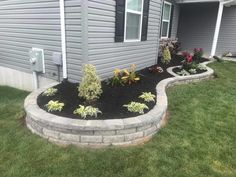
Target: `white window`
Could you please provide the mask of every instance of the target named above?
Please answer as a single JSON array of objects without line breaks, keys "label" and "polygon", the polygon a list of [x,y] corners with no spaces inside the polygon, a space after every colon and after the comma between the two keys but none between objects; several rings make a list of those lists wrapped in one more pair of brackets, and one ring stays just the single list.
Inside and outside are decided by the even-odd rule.
[{"label": "white window", "polygon": [[125,30],[124,40],[125,42],[140,41],[141,39],[142,24],[143,12],[143,1],[145,0],[126,0],[126,4],[125,19]]},{"label": "white window", "polygon": [[162,25],[161,34],[161,38],[168,38],[169,36],[170,25],[171,19],[171,12],[172,4],[168,2],[164,1],[163,11],[162,18]]}]

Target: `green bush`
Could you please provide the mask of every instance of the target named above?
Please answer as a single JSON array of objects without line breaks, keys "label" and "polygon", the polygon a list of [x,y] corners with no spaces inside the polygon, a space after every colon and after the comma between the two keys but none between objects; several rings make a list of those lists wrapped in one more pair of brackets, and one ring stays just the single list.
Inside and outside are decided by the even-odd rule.
[{"label": "green bush", "polygon": [[48,111],[48,112],[57,111],[61,112],[64,106],[64,103],[60,103],[59,101],[54,101],[52,100],[48,102],[49,103],[45,105]]},{"label": "green bush", "polygon": [[184,69],[183,69],[179,72],[176,73],[181,76],[186,76],[190,75],[190,73]]},{"label": "green bush", "polygon": [[149,109],[147,105],[142,103],[134,102],[132,102],[126,105],[124,105],[122,106],[127,108],[129,112],[139,113],[140,114],[144,114],[144,109]]},{"label": "green bush", "polygon": [[162,52],[163,54],[161,55],[163,55],[161,60],[163,64],[169,64],[171,60],[171,55],[170,51],[168,47],[167,47],[165,48],[164,48]]},{"label": "green bush", "polygon": [[102,90],[101,81],[99,77],[96,73],[96,67],[90,64],[86,64],[83,69],[84,75],[81,83],[78,88],[79,93],[79,97],[83,98],[87,101],[89,102],[95,100],[99,98],[102,93]]},{"label": "green bush", "polygon": [[47,90],[43,92],[43,96],[53,96],[57,93],[58,89],[54,88],[48,88]]},{"label": "green bush", "polygon": [[147,102],[155,102],[155,98],[156,96],[150,92],[143,92],[143,94],[138,97],[140,98]]},{"label": "green bush", "polygon": [[85,119],[87,116],[92,116],[97,117],[98,112],[99,113],[103,113],[97,108],[95,108],[91,106],[86,106],[86,107],[82,105],[79,105],[79,109],[78,107],[74,112],[74,114],[76,114],[80,116]]}]

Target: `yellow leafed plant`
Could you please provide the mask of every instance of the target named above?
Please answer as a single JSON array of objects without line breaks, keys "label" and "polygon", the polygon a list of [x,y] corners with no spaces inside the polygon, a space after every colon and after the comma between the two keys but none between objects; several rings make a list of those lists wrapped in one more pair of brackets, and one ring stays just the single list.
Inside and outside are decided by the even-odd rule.
[{"label": "yellow leafed plant", "polygon": [[127,84],[132,85],[130,84],[135,83],[140,80],[140,78],[136,72],[136,66],[137,65],[133,64],[132,63],[131,68],[130,70],[126,69],[123,70],[123,72],[124,74],[122,78],[121,78],[124,83]]}]

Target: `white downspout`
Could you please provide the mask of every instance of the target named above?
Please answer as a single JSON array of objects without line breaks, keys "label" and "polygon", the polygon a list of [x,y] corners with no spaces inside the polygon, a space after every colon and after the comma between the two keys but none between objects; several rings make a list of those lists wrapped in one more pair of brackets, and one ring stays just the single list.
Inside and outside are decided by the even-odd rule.
[{"label": "white downspout", "polygon": [[220,2],[219,5],[218,13],[217,18],[215,30],[213,41],[211,53],[211,57],[215,56],[217,44],[218,40],[219,34],[221,23],[223,12],[224,7],[224,3],[222,2]]},{"label": "white downspout", "polygon": [[65,24],[65,13],[64,0],[60,0],[60,16],[61,32],[61,41],[62,53],[63,73],[63,79],[67,79],[67,62],[66,47],[66,39]]}]

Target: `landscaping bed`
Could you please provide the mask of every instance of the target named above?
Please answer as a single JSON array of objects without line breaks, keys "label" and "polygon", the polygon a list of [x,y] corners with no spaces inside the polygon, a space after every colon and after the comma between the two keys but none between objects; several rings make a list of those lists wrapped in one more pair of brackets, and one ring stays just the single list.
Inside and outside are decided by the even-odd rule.
[{"label": "landscaping bed", "polygon": [[[139,102],[143,101],[138,97],[144,92],[150,92],[156,96],[156,85],[162,80],[173,76],[168,73],[166,69],[170,67],[181,65],[181,57],[177,56],[168,64],[162,64],[160,61],[157,65],[143,69],[144,70],[137,71],[140,77],[140,81],[134,84],[129,85],[125,85],[115,86],[108,85],[106,81],[102,81],[102,88],[103,92],[98,100],[94,101],[90,105],[97,108],[102,111],[102,114],[98,114],[98,118],[88,116],[87,119],[115,119],[126,118],[135,116],[140,115],[137,113],[129,112],[123,105],[127,104],[132,101]],[[64,103],[64,107],[62,111],[58,111],[52,112],[52,114],[75,119],[84,119],[77,115],[73,114],[74,110],[80,105],[84,105],[86,104],[84,100],[78,97],[78,83],[64,82],[59,84],[54,87],[58,90],[58,93],[53,96],[48,97],[41,94],[40,95],[37,100],[39,107],[47,111],[47,108],[44,106],[51,100],[57,100]],[[164,69],[162,73],[153,73],[148,69],[156,66],[160,66]],[[145,104],[150,108],[144,111],[145,114],[155,106],[155,102],[149,102]],[[198,61],[203,63],[207,59],[202,59]]]}]

